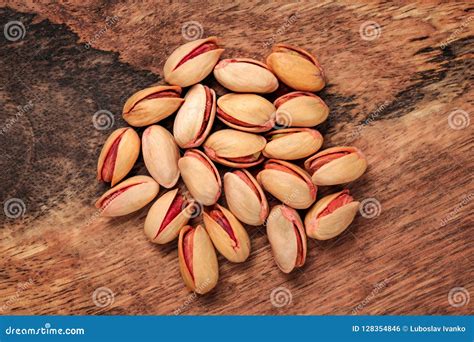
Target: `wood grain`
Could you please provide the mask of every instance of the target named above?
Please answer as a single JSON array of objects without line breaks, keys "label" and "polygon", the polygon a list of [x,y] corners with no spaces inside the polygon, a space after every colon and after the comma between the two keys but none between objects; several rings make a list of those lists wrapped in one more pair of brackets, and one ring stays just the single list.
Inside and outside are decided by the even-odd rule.
[{"label": "wood grain", "polygon": [[[452,288],[461,287],[474,296],[473,200],[474,196],[473,126],[466,123],[473,109],[472,9],[468,2],[445,3],[429,2],[417,5],[349,3],[260,3],[207,4],[151,3],[139,5],[89,1],[69,5],[26,3],[9,5],[0,9],[1,22],[21,21],[27,30],[23,39],[11,42],[2,35],[0,72],[1,176],[0,200],[21,199],[27,210],[17,219],[1,215],[0,314],[420,314],[473,314],[473,300],[461,306],[449,305],[448,294]],[[142,231],[147,209],[123,218],[100,219],[92,204],[108,187],[95,181],[95,165],[101,146],[112,129],[126,125],[119,115],[125,99],[137,90],[162,80],[162,66],[168,54],[185,40],[180,29],[189,20],[201,23],[204,36],[218,35],[226,49],[223,57],[239,56],[264,59],[273,41],[291,43],[308,49],[317,55],[330,81],[320,95],[331,108],[330,119],[320,127],[326,146],[353,144],[364,151],[370,163],[367,173],[348,187],[358,200],[376,198],[381,209],[375,218],[358,217],[346,232],[330,242],[309,241],[307,262],[303,269],[284,276],[275,266],[263,227],[248,227],[253,250],[247,263],[231,264],[220,257],[220,283],[210,295],[197,297],[186,291],[179,274],[176,243],[158,247],[148,242]],[[113,128],[103,131],[93,128],[92,114],[105,109],[115,114]],[[292,301],[283,307],[272,306],[271,292],[281,286],[291,292]],[[102,286],[113,291],[113,302],[103,307],[95,305],[91,295]],[[381,25],[375,40],[363,40],[358,29],[369,20]],[[447,119],[455,111],[465,122],[462,129],[452,129]],[[147,173],[141,160],[131,173]],[[209,79],[219,94],[224,91]],[[320,195],[337,189],[321,189]]]}]

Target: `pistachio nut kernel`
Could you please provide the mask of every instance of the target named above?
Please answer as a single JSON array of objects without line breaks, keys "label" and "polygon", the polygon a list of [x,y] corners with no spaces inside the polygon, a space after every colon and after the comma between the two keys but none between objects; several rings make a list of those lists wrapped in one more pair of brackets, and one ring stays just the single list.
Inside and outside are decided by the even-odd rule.
[{"label": "pistachio nut kernel", "polygon": [[202,152],[196,149],[191,149],[186,151],[183,157],[179,159],[178,166],[183,180],[187,188],[195,200],[204,205],[209,206],[216,203],[221,194],[221,188],[222,186],[220,176],[217,169],[211,160]]},{"label": "pistachio nut kernel", "polygon": [[96,201],[95,206],[99,209],[101,216],[113,217],[126,215],[136,211],[144,207],[155,198],[159,191],[159,184],[152,178],[148,176],[134,176],[120,183],[106,192]]},{"label": "pistachio nut kernel", "polygon": [[329,114],[329,108],[320,97],[312,93],[307,92],[295,91],[282,96],[273,101],[276,108],[276,115],[275,119],[276,123],[288,127],[313,127],[325,121]]},{"label": "pistachio nut kernel", "polygon": [[269,205],[263,190],[254,177],[246,170],[242,169],[228,172],[224,175],[224,192],[227,204],[232,213],[241,221],[249,225],[258,226],[263,224],[269,213]]},{"label": "pistachio nut kernel", "polygon": [[246,168],[260,164],[265,159],[261,152],[265,148],[266,141],[264,137],[254,134],[231,129],[225,129],[214,132],[210,135],[204,144],[204,149],[207,156],[211,159],[223,165],[238,168]]},{"label": "pistachio nut kernel", "polygon": [[200,146],[208,136],[214,122],[216,111],[216,95],[214,90],[201,84],[197,84],[190,88],[185,97],[185,101],[179,110],[174,121],[173,134],[178,145],[182,148],[191,148]]},{"label": "pistachio nut kernel", "polygon": [[270,159],[265,164],[263,170],[258,173],[257,179],[264,189],[286,205],[296,209],[305,209],[311,206],[316,199],[317,187],[311,182],[311,178],[304,170],[293,164],[283,161],[274,159]]},{"label": "pistachio nut kernel", "polygon": [[253,94],[235,94],[231,93],[220,97],[217,102],[217,117],[224,123],[230,127],[243,131],[250,132],[260,132],[269,131],[274,125],[275,108],[271,102],[260,96]]},{"label": "pistachio nut kernel", "polygon": [[214,76],[220,84],[231,91],[245,93],[270,93],[276,90],[279,86],[277,78],[274,75],[265,64],[253,59],[245,58],[234,58],[232,59],[223,59],[214,67]]},{"label": "pistachio nut kernel", "polygon": [[207,211],[204,211],[203,216],[205,227],[216,249],[229,261],[237,263],[245,261],[248,257],[250,252],[250,241],[246,230],[230,211],[220,205],[216,204]]},{"label": "pistachio nut kernel", "polygon": [[166,118],[175,112],[181,105],[184,101],[184,99],[180,97],[182,89],[177,86],[154,86],[139,91],[132,95],[126,102],[124,106],[122,115],[125,121],[132,126],[139,127],[146,126],[160,121]]},{"label": "pistachio nut kernel", "polygon": [[224,49],[220,49],[217,44],[217,37],[209,37],[189,42],[181,46],[174,50],[165,63],[164,68],[164,76],[167,83],[183,87],[187,87],[198,83],[208,76],[212,71]]},{"label": "pistachio nut kernel", "polygon": [[335,147],[324,150],[309,158],[305,161],[304,165],[306,169],[312,176],[312,180],[315,185],[333,185],[344,184],[355,180],[361,176],[365,171],[367,167],[367,161],[363,153],[357,147],[343,146]]},{"label": "pistachio nut kernel", "polygon": [[278,205],[272,208],[267,220],[267,234],[275,261],[280,270],[285,273],[289,273],[294,269],[303,266],[306,259],[307,243],[303,225],[297,211],[284,205]]},{"label": "pistachio nut kernel", "polygon": [[206,231],[202,226],[199,225],[195,228],[188,226],[182,228],[179,234],[178,248],[179,264],[181,274],[185,284],[190,290],[200,294],[204,294],[209,292],[216,286],[218,279],[218,262],[214,247]]},{"label": "pistachio nut kernel", "polygon": [[98,160],[97,169],[97,179],[100,181],[111,182],[111,187],[115,185],[126,176],[133,167],[138,157],[140,148],[140,139],[138,135],[133,129],[128,127],[129,128],[120,128],[111,133],[111,134],[107,139],[102,149]]},{"label": "pistachio nut kernel", "polygon": [[275,73],[279,80],[295,90],[313,92],[321,90],[325,85],[325,77],[322,68],[316,58],[308,52],[300,48],[285,44],[277,44],[272,48],[272,52],[267,58],[266,62],[269,68]]},{"label": "pistachio nut kernel", "polygon": [[305,222],[306,232],[309,237],[320,240],[325,240],[333,238],[340,234],[350,225],[358,211],[360,203],[356,201],[350,196],[349,191],[347,189],[340,192],[326,196],[319,200],[307,213],[304,222]]},{"label": "pistachio nut kernel", "polygon": [[143,132],[142,139],[142,150],[144,162],[148,171],[151,175],[158,183],[166,188],[171,188],[177,183],[180,173],[178,167],[178,161],[180,157],[179,149],[171,133],[163,127],[156,125],[152,125]]},{"label": "pistachio nut kernel", "polygon": [[323,137],[317,130],[306,128],[287,128],[289,129],[284,129],[273,131],[267,134],[267,143],[263,151],[264,157],[286,160],[295,160],[305,158],[317,152],[322,145],[323,141]]}]

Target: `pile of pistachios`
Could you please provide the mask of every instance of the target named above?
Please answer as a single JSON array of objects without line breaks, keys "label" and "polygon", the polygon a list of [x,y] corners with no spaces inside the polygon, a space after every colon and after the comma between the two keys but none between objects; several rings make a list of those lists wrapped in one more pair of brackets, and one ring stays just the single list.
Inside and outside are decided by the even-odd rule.
[{"label": "pile of pistachios", "polygon": [[[178,238],[179,267],[184,281],[188,288],[200,294],[207,293],[217,285],[219,270],[215,249],[231,262],[244,262],[250,254],[251,242],[243,223],[252,226],[265,225],[268,237],[276,264],[285,274],[305,264],[308,237],[320,240],[333,239],[349,226],[358,211],[359,203],[352,198],[347,189],[317,200],[317,187],[346,184],[360,177],[367,169],[367,160],[358,148],[346,146],[334,147],[318,152],[323,143],[323,136],[313,127],[327,120],[329,109],[320,97],[314,94],[325,86],[326,80],[321,66],[313,55],[300,48],[284,44],[275,44],[265,63],[247,58],[219,59],[224,50],[218,46],[216,37],[194,40],[179,47],[169,57],[164,66],[164,78],[169,85],[151,86],[132,95],[123,106],[123,118],[130,126],[146,128],[140,137],[132,127],[119,128],[110,135],[103,146],[98,162],[97,178],[112,185],[95,204],[103,216],[122,216],[139,210],[156,198],[162,187],[169,189],[160,196],[149,209],[144,225],[145,234],[153,243],[166,244]],[[231,92],[218,98],[214,90],[200,83],[212,72],[219,83]],[[144,162],[150,176],[139,175],[123,180],[132,169],[140,153],[140,145]],[[281,83],[289,90],[272,103],[260,94],[270,94],[281,88]],[[173,132],[155,124],[175,113]],[[281,203],[270,209],[265,193],[270,194]],[[227,128],[211,132],[216,116]],[[222,178],[215,163],[230,167]],[[181,177],[186,188],[174,188]],[[298,211],[307,209],[303,223]],[[195,226],[188,225],[191,219],[202,223]],[[183,99],[182,90],[190,86]]]}]

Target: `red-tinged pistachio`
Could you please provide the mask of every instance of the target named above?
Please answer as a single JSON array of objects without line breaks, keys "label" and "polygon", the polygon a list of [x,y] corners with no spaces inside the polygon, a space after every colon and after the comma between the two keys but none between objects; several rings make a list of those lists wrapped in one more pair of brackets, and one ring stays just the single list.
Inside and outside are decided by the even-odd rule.
[{"label": "red-tinged pistachio", "polygon": [[188,226],[182,228],[179,234],[178,250],[180,271],[183,279],[187,287],[191,290],[199,294],[204,294],[210,291],[216,286],[218,279],[218,262],[214,247],[206,231],[202,226],[199,225],[195,228]]},{"label": "red-tinged pistachio", "polygon": [[269,208],[267,200],[261,187],[253,176],[245,169],[228,172],[224,175],[224,191],[227,203],[231,211],[238,219],[247,224],[255,226],[262,225],[267,217],[269,212]]},{"label": "red-tinged pistachio", "polygon": [[283,205],[278,205],[272,208],[267,220],[267,236],[269,240],[274,258],[278,267],[285,273],[289,273],[295,268],[302,267],[305,263],[307,247],[307,243],[303,225],[301,220],[296,210]]},{"label": "red-tinged pistachio", "polygon": [[103,194],[97,201],[95,205],[100,211],[102,216],[106,216],[110,217],[121,216],[134,212],[144,207],[155,198],[159,191],[159,184],[152,178],[148,176],[134,176],[120,183]]},{"label": "red-tinged pistachio", "polygon": [[208,212],[204,211],[203,216],[205,227],[216,249],[226,258],[230,261],[236,263],[245,261],[248,257],[250,252],[250,241],[247,233],[245,229],[239,221],[234,216],[230,211],[217,204],[214,207],[210,208]]},{"label": "red-tinged pistachio", "polygon": [[217,37],[207,37],[209,38],[195,40],[187,43],[174,50],[167,60],[164,66],[164,76],[167,83],[184,87],[190,86],[198,83],[208,76],[218,61],[220,56],[225,51],[217,46]]},{"label": "red-tinged pistachio", "polygon": [[205,152],[209,158],[221,164],[232,167],[239,168],[246,168],[257,165],[262,162],[263,162],[264,158],[261,152],[264,149],[266,142],[265,138],[258,135],[230,129],[225,129],[214,132],[210,135],[204,144],[204,148]]},{"label": "red-tinged pistachio", "polygon": [[311,206],[314,202],[316,198],[317,188],[311,181],[310,176],[301,168],[293,164],[283,161],[274,159],[270,159],[265,164],[263,170],[258,173],[257,178],[258,182],[262,185],[264,189],[285,204],[296,209],[305,209]]},{"label": "red-tinged pistachio", "polygon": [[116,130],[108,137],[102,149],[98,160],[97,171],[97,179],[106,182],[111,182],[112,187],[125,177],[132,168],[138,158],[140,147],[140,139],[137,133],[131,128],[121,128]]},{"label": "red-tinged pistachio", "polygon": [[365,171],[367,167],[367,161],[363,153],[357,147],[344,146],[339,147],[335,147],[324,150],[307,159],[304,164],[306,169],[312,176],[313,183],[317,185],[331,185],[344,184],[355,180],[361,176]]},{"label": "red-tinged pistachio", "polygon": [[307,157],[315,153],[322,145],[323,141],[323,137],[317,130],[306,128],[287,128],[289,129],[284,129],[273,131],[267,134],[267,138],[268,140],[263,153],[265,157],[286,160],[295,160]]},{"label": "red-tinged pistachio", "polygon": [[275,120],[277,124],[287,127],[312,127],[321,123],[327,119],[330,110],[321,98],[312,93],[307,92],[295,91],[282,96],[275,100],[274,104],[276,108],[276,116]]},{"label": "red-tinged pistachio", "polygon": [[183,157],[177,162],[184,182],[193,197],[202,204],[207,206],[215,204],[220,196],[221,192],[221,180],[217,169],[209,158],[202,152],[196,149],[192,149],[186,151]]},{"label": "red-tinged pistachio", "polygon": [[343,190],[343,191],[323,197],[323,198],[316,202],[314,206],[306,213],[305,222],[306,232],[309,237],[321,240],[325,240],[333,238],[340,234],[350,225],[358,211],[360,203],[352,198],[349,193],[349,190]]},{"label": "red-tinged pistachio", "polygon": [[185,100],[181,97],[181,87],[177,86],[153,86],[139,91],[132,95],[126,102],[124,106],[122,115],[125,121],[129,123],[130,125],[138,127],[150,125],[168,117],[178,109]]},{"label": "red-tinged pistachio", "polygon": [[201,84],[197,84],[190,88],[185,97],[185,101],[179,110],[174,121],[173,134],[178,145],[182,148],[189,148],[196,147],[202,144],[209,134],[213,124],[216,112],[216,93],[210,88]]},{"label": "red-tinged pistachio", "polygon": [[274,125],[275,108],[271,102],[260,96],[253,94],[226,94],[218,99],[217,104],[218,105],[217,112],[218,118],[227,125],[238,130],[250,132],[262,132],[270,130]]},{"label": "red-tinged pistachio", "polygon": [[253,59],[245,58],[222,59],[214,68],[214,75],[218,82],[226,88],[236,92],[249,93],[270,93],[274,91],[278,88],[278,80],[268,68],[265,64]]}]

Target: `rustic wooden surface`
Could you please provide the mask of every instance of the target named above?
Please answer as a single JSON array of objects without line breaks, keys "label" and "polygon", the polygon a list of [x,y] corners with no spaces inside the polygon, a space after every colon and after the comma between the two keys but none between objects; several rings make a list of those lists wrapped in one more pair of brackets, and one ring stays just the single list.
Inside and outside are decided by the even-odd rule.
[{"label": "rustic wooden surface", "polygon": [[[0,92],[1,202],[17,197],[25,206],[23,215],[17,218],[0,215],[0,314],[436,314],[473,314],[474,291],[473,202],[473,125],[468,122],[473,109],[473,93],[470,82],[473,77],[473,7],[466,3],[426,3],[417,5],[352,3],[208,4],[141,4],[131,5],[84,0],[76,5],[9,3],[0,9],[1,24],[19,20],[25,26],[24,38],[12,42],[1,35]],[[100,219],[92,203],[108,187],[95,181],[95,164],[102,144],[113,129],[126,125],[120,116],[123,101],[133,92],[163,79],[161,69],[167,55],[178,45],[186,42],[181,27],[190,20],[201,24],[204,36],[218,35],[226,49],[224,57],[241,56],[264,59],[273,40],[305,47],[318,56],[330,82],[320,94],[331,108],[330,119],[320,127],[326,146],[350,143],[363,149],[371,165],[365,175],[349,186],[357,200],[374,199],[381,205],[374,218],[357,217],[350,229],[336,239],[325,242],[310,241],[306,266],[286,276],[276,268],[263,228],[249,228],[253,250],[247,263],[231,264],[220,257],[220,283],[208,296],[196,297],[186,290],[179,275],[176,242],[160,247],[148,243],[142,231],[147,209],[123,218]],[[91,117],[100,109],[115,114],[113,127],[106,130],[95,130]],[[373,40],[363,40],[358,29],[371,20],[381,26]],[[111,291],[110,296],[94,302],[92,293],[103,286]],[[141,161],[132,173],[146,173]],[[272,303],[271,292],[284,288]],[[449,303],[450,290],[459,291]]]}]

